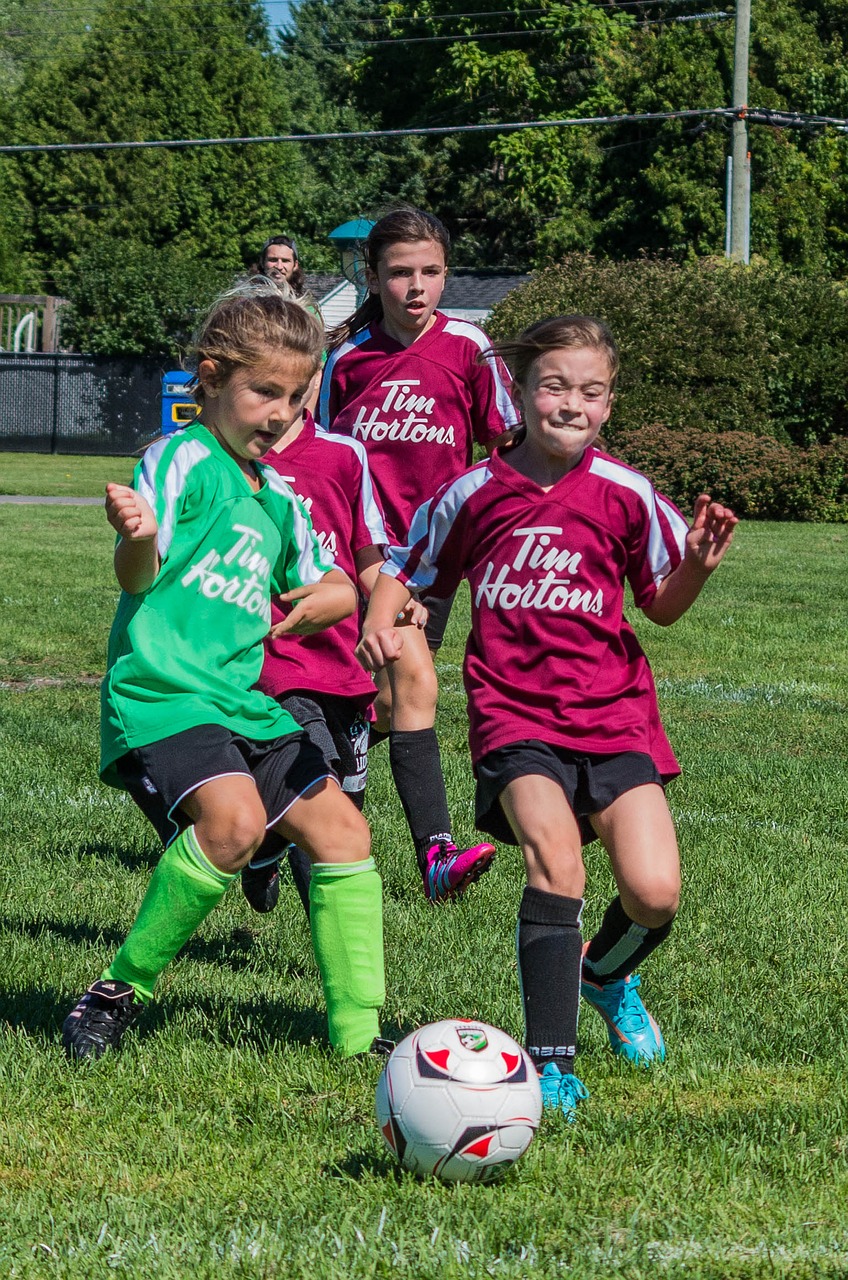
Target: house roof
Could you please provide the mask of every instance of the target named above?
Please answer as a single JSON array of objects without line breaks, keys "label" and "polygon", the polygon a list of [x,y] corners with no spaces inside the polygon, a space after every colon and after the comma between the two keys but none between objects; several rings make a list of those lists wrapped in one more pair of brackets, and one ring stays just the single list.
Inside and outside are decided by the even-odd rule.
[{"label": "house roof", "polygon": [[338,286],[344,283],[345,278],[342,274],[322,273],[305,273],[305,281],[307,290],[320,302],[321,298]]},{"label": "house roof", "polygon": [[469,272],[449,274],[439,303],[440,309],[460,308],[468,310],[476,309],[489,311],[509,293],[515,288],[527,283],[531,278],[529,274],[499,274],[487,272]]},{"label": "house roof", "polygon": [[[529,274],[511,274],[486,271],[469,271],[461,270],[454,274],[449,274],[439,306],[441,310],[483,311],[487,312],[513,289],[527,283],[531,278]],[[345,277],[339,274],[321,273],[306,273],[306,285],[318,302],[345,281]]]}]

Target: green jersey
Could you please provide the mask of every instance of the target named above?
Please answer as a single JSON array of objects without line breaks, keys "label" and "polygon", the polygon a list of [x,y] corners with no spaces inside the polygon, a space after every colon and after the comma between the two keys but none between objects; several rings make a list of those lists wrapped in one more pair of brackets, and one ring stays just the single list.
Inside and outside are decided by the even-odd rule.
[{"label": "green jersey", "polygon": [[263,640],[270,628],[270,595],[318,582],[334,565],[315,537],[308,515],[289,487],[272,468],[257,464],[262,488],[253,491],[244,473],[208,430],[198,423],[150,446],[135,471],[134,486],[152,508],[158,522],[159,573],[149,589],[136,595],[122,594],[110,638],[107,673],[102,686],[101,775],[110,785],[122,785],[113,764],[125,752],[204,724],[217,724],[252,739],[269,740],[295,731],[299,726],[280,705],[254,688],[263,663]]}]

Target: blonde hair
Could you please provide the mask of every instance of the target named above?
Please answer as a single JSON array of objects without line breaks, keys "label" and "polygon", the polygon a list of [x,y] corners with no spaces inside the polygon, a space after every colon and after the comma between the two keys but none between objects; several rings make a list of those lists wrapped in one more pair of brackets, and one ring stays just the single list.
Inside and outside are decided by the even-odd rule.
[{"label": "blonde hair", "polygon": [[[206,359],[214,362],[222,379],[227,379],[235,370],[260,364],[269,358],[288,353],[306,358],[311,364],[313,375],[320,365],[324,340],[322,323],[296,298],[288,285],[283,288],[272,282],[253,277],[239,282],[216,299],[205,316],[191,345],[190,352],[196,367]],[[203,405],[203,387],[199,383],[192,389],[198,404]]]},{"label": "blonde hair", "polygon": [[593,317],[582,315],[565,315],[536,322],[513,339],[495,343],[478,358],[482,361],[493,355],[502,357],[510,370],[514,381],[520,386],[525,385],[532,365],[540,355],[558,349],[590,349],[599,351],[607,358],[610,369],[610,392],[614,391],[619,370],[619,353],[611,332],[605,323]]}]

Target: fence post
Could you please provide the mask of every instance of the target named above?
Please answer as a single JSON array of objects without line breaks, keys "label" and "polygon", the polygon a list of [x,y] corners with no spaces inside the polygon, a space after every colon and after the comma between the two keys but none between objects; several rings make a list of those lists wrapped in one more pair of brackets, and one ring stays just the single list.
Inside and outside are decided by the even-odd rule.
[{"label": "fence post", "polygon": [[42,323],[41,346],[42,351],[46,353],[53,353],[56,349],[56,321],[57,317],[56,300],[53,296],[47,296],[45,303]]},{"label": "fence post", "polygon": [[53,398],[52,415],[51,454],[56,454],[58,451],[58,433],[59,419],[58,415],[59,407],[59,357],[57,353],[53,353],[54,372],[53,373]]}]

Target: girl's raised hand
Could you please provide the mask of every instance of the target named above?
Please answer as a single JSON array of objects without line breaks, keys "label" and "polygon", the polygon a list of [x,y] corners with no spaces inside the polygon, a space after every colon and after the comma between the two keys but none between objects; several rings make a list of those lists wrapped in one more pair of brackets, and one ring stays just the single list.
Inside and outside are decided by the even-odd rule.
[{"label": "girl's raised hand", "polygon": [[711,573],[718,565],[730,546],[738,519],[731,509],[713,501],[708,494],[700,494],[696,500],[693,521],[686,539],[685,560],[706,574]]},{"label": "girl's raised hand", "polygon": [[105,507],[108,521],[120,536],[128,541],[141,541],[155,538],[158,531],[157,521],[148,503],[138,492],[129,486],[109,482],[106,487],[106,498]]}]

